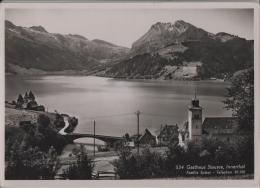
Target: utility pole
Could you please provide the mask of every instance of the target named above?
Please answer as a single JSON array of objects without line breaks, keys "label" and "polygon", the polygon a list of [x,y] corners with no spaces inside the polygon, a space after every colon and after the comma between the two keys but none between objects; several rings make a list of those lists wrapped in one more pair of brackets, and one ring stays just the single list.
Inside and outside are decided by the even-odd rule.
[{"label": "utility pole", "polygon": [[95,156],[95,129],[96,123],[94,119],[94,125],[93,123],[94,129],[94,158]]},{"label": "utility pole", "polygon": [[137,151],[139,155],[139,119],[140,113],[139,109],[136,113],[137,117]]},{"label": "utility pole", "polygon": [[160,149],[162,145],[162,134],[161,136],[162,130],[162,125],[161,123],[160,131],[159,136],[160,134]]}]

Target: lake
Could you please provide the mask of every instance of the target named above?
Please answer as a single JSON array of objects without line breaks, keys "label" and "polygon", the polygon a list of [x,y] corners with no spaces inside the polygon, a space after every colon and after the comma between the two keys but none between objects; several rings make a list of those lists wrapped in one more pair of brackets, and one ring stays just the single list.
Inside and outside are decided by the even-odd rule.
[{"label": "lake", "polygon": [[196,88],[197,92],[197,96],[203,109],[203,117],[216,116],[231,116],[231,112],[224,109],[223,101],[227,92],[226,88],[231,84],[226,82],[208,81],[179,81],[169,80],[165,81],[153,80],[122,80],[90,76],[11,76],[6,76],[6,100],[10,101],[16,100],[19,93],[24,95],[25,91],[31,90],[35,95],[38,103],[44,105],[47,110],[52,112],[56,110],[60,113],[64,113],[75,116],[79,119],[79,124],[74,132],[89,133],[93,133],[93,120],[96,120],[96,134],[102,134],[118,136],[122,136],[127,132],[131,134],[136,134],[137,118],[135,112],[140,109],[140,128],[142,132],[146,128],[153,130],[160,128],[161,124],[182,124],[187,118],[188,113],[187,109],[193,96]]}]

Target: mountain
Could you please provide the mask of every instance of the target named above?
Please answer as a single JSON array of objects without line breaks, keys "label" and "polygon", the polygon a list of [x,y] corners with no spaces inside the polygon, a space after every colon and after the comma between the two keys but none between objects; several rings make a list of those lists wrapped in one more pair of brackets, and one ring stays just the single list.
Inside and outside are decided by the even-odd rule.
[{"label": "mountain", "polygon": [[234,72],[253,66],[253,41],[248,40],[226,33],[222,32],[215,34],[206,31],[182,20],[179,20],[174,23],[164,23],[158,22],[152,26],[144,35],[134,42],[127,57],[119,63],[114,65],[105,72],[104,75],[114,77],[137,78],[182,79],[201,79],[213,77],[224,79],[232,76]]},{"label": "mountain", "polygon": [[5,44],[6,72],[18,74],[77,74],[80,72],[84,74],[96,74],[102,76],[129,78],[145,78],[168,79],[204,79],[213,77],[223,79],[228,79],[236,72],[253,66],[254,47],[254,41],[245,39],[228,33],[222,32],[215,34],[206,31],[182,20],[179,20],[174,23],[166,23],[158,22],[151,26],[149,30],[135,42],[130,49],[113,44],[103,40],[98,39],[90,40],[83,36],[75,34],[69,34],[65,35],[48,32],[44,27],[40,26],[25,27],[17,26],[6,20],[5,35]]},{"label": "mountain", "polygon": [[131,52],[135,54],[146,53],[152,52],[164,47],[173,43],[179,43],[188,40],[201,40],[206,39],[210,37],[213,37],[213,34],[207,32],[188,23],[181,20],[177,20],[174,24],[157,22],[157,23],[151,26],[150,30],[139,39],[133,43],[132,47]]},{"label": "mountain", "polygon": [[94,40],[89,40],[83,36],[70,34],[66,35],[51,33],[41,26],[23,27],[15,25],[9,21],[5,21],[5,48],[6,68],[6,72],[19,73],[29,72],[32,70],[38,72],[49,72],[58,71],[79,70],[94,71],[102,69],[112,62],[120,60],[123,57],[128,53],[129,49],[125,47],[118,46],[108,42],[96,39]]}]

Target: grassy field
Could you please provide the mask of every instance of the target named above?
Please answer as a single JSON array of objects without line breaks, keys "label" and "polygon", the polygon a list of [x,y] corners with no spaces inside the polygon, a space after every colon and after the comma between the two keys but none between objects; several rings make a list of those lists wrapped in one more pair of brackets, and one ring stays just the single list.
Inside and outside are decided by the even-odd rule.
[{"label": "grassy field", "polygon": [[25,110],[19,110],[12,108],[5,107],[5,124],[7,127],[10,126],[19,126],[20,121],[31,121],[31,122],[36,124],[39,113],[31,111]]},{"label": "grassy field", "polygon": [[29,110],[21,109],[16,109],[13,107],[6,105],[5,108],[5,125],[6,127],[11,126],[16,126],[18,127],[20,122],[23,121],[31,121],[31,123],[36,123],[39,115],[42,114],[48,115],[47,116],[51,119],[49,120],[54,121],[55,117],[55,115],[54,113],[38,111]]}]

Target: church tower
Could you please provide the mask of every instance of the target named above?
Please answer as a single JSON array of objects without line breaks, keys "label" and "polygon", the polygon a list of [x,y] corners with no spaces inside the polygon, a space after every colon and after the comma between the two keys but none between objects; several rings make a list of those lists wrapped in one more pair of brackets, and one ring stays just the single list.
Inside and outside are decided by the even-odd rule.
[{"label": "church tower", "polygon": [[188,126],[189,138],[190,140],[194,140],[195,142],[201,140],[202,132],[202,107],[200,107],[199,102],[199,101],[196,97],[196,93],[195,91],[195,95],[194,99],[191,100],[191,105],[189,106],[188,113]]}]

